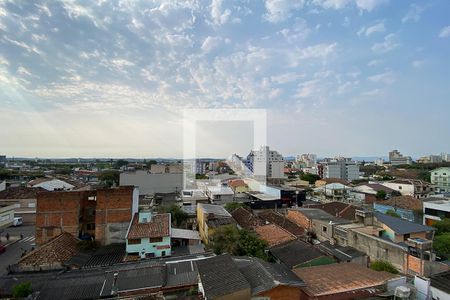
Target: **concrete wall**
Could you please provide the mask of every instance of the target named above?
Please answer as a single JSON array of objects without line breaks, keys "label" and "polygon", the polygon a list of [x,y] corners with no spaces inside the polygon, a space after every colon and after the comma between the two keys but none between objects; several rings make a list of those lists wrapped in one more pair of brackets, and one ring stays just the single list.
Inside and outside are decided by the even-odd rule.
[{"label": "concrete wall", "polygon": [[130,185],[134,186],[139,187],[139,191],[140,195],[152,195],[156,193],[165,193],[180,192],[183,188],[183,174],[179,173],[172,173],[152,174],[145,171],[139,170],[135,172],[124,172],[120,174],[120,185],[123,186]]},{"label": "concrete wall", "polygon": [[14,206],[12,205],[8,205],[6,206],[0,206],[0,228],[4,228],[8,227],[12,225],[14,220]]}]

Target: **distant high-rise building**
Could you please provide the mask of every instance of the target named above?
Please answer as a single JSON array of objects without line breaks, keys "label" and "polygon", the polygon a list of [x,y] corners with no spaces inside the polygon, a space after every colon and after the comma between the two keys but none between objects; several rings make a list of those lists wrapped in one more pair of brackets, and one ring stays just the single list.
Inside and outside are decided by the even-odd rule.
[{"label": "distant high-rise building", "polygon": [[403,156],[398,150],[394,150],[390,152],[389,153],[389,160],[392,166],[393,165],[403,165],[408,164],[406,165],[412,164],[412,158],[409,156]]},{"label": "distant high-rise building", "polygon": [[354,180],[359,179],[360,175],[359,165],[357,161],[352,161],[351,158],[337,158],[333,159],[327,159],[322,163],[324,166],[324,173],[323,178],[337,178],[344,179],[350,181]]},{"label": "distant high-rise building", "polygon": [[317,162],[317,155],[313,154],[303,154],[296,157],[298,158],[295,160],[305,167],[310,168],[315,166]]},{"label": "distant high-rise building", "polygon": [[258,150],[252,150],[247,157],[246,162],[246,166],[252,171],[254,176],[265,176],[268,178],[284,178],[284,167],[285,163],[284,159],[282,155],[276,151],[270,150],[268,146],[263,146]]},{"label": "distant high-rise building", "polygon": [[5,167],[6,163],[6,156],[4,155],[0,155],[0,167]]}]

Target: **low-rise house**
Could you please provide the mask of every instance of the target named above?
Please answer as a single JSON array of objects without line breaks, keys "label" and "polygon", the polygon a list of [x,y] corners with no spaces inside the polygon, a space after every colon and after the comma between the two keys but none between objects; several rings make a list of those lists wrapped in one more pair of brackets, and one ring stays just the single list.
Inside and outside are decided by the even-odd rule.
[{"label": "low-rise house", "polygon": [[289,242],[278,245],[270,248],[269,252],[274,259],[277,263],[281,263],[291,269],[302,267],[311,266],[321,264],[332,263],[336,262],[334,260],[329,258],[323,253],[318,250],[310,244],[299,240],[295,240]]},{"label": "low-rise house", "polygon": [[446,197],[432,197],[424,199],[423,204],[423,224],[431,226],[436,222],[441,220],[445,218],[450,218],[450,198]]},{"label": "low-rise house", "polygon": [[218,186],[207,186],[206,191],[206,193],[209,198],[211,203],[221,204],[225,204],[233,201],[234,199],[234,192],[231,188],[227,186],[220,185]]},{"label": "low-rise house", "polygon": [[300,226],[315,234],[316,238],[321,241],[333,239],[333,226],[341,224],[347,224],[351,223],[351,221],[331,215],[320,209],[312,208],[299,208],[297,209],[289,209],[287,212],[287,218],[295,223]]},{"label": "low-rise house", "polygon": [[32,271],[40,271],[62,269],[63,267],[63,263],[70,259],[79,251],[77,246],[80,240],[67,233],[62,233],[37,249],[34,250],[27,254],[19,260],[16,266],[17,270],[21,272]]},{"label": "low-rise house", "polygon": [[217,256],[196,261],[199,275],[199,290],[205,299],[234,299],[238,300],[259,299],[277,299],[281,300],[300,299],[301,293],[301,288],[305,286],[304,282],[300,279],[291,271],[287,268],[281,265],[268,263],[257,258],[249,257],[232,257],[227,254]]},{"label": "low-rise house", "polygon": [[273,223],[287,231],[293,235],[297,237],[301,237],[305,235],[305,230],[304,228],[299,226],[280,213],[279,212],[271,211],[262,211],[262,212],[258,214],[258,217],[263,220],[266,224]]},{"label": "low-rise house", "polygon": [[350,192],[352,191],[352,187],[339,183],[330,183],[313,189],[315,195],[322,197],[324,200],[331,201],[343,201],[345,202],[350,196]]},{"label": "low-rise house", "polygon": [[350,185],[350,182],[344,179],[338,178],[323,178],[315,181],[315,185],[316,187],[320,187],[325,185],[335,183],[339,183],[343,185]]},{"label": "low-rise house", "polygon": [[183,205],[189,205],[196,206],[198,202],[199,203],[209,203],[209,199],[207,195],[201,190],[197,189],[193,189],[189,190],[184,190],[181,192],[181,196],[183,203]]},{"label": "low-rise house", "polygon": [[394,211],[398,214],[404,219],[409,221],[418,223],[422,223],[423,200],[410,196],[397,196],[386,200],[380,200],[373,203],[374,210],[382,213],[386,213],[388,211]]},{"label": "low-rise house", "polygon": [[202,260],[198,260],[196,263],[198,271],[199,284],[198,282],[199,291],[203,296],[205,300],[219,300],[223,299],[246,300],[251,298],[251,286],[247,281],[243,274],[240,272],[238,267],[234,264],[231,255],[225,254]]},{"label": "low-rise house", "polygon": [[304,208],[315,208],[320,209],[324,211],[333,216],[345,219],[351,221],[355,220],[355,213],[358,208],[357,206],[350,204],[341,202],[333,201],[334,202],[330,202],[321,204],[309,204],[304,206]]},{"label": "low-rise house", "polygon": [[36,221],[36,205],[37,193],[41,192],[46,190],[39,188],[35,188],[23,187],[19,186],[17,187],[10,187],[0,192],[0,205],[14,205],[15,210],[14,215],[17,217],[22,217],[23,224],[34,224]]},{"label": "low-rise house", "polygon": [[435,191],[438,193],[443,193],[450,192],[450,167],[440,167],[442,168],[435,169],[431,171],[431,184],[435,186]]},{"label": "low-rise house", "polygon": [[239,207],[231,212],[231,214],[233,218],[236,222],[240,228],[246,229],[248,230],[252,230],[257,227],[263,225],[264,223],[261,219],[254,215],[252,212],[245,208],[241,207]]},{"label": "low-rise house", "polygon": [[390,181],[382,182],[381,185],[385,186],[400,193],[402,195],[407,195],[412,196],[418,198],[424,198],[429,196],[433,191],[433,189],[430,183],[421,180],[415,179],[397,179]]},{"label": "low-rise house", "polygon": [[149,257],[162,257],[171,255],[171,217],[170,213],[153,215],[152,211],[142,211],[134,215],[126,235],[126,250],[128,254],[134,255],[138,255],[142,258]]},{"label": "low-rise house", "polygon": [[363,299],[377,296],[386,290],[386,285],[388,281],[401,279],[400,275],[395,275],[384,271],[380,272],[372,270],[354,263],[342,263],[338,264],[333,264],[303,268],[298,268],[293,270],[295,274],[305,282],[306,286],[302,288],[303,293],[301,299],[312,299],[316,300],[327,299]]},{"label": "low-rise house", "polygon": [[71,190],[75,188],[75,186],[64,181],[59,179],[53,178],[39,178],[28,182],[28,186],[34,188],[42,188],[48,191],[66,191]]},{"label": "low-rise house", "polygon": [[377,194],[381,191],[385,193],[385,199],[389,199],[390,198],[394,195],[400,193],[398,192],[393,189],[378,183],[369,183],[371,182],[363,184],[358,185],[353,188],[353,191],[360,193],[363,193],[365,196],[365,201],[366,203],[370,203],[377,200]]},{"label": "low-rise house", "polygon": [[315,246],[320,250],[320,251],[335,259],[339,262],[352,262],[358,264],[362,266],[367,266],[368,262],[367,255],[364,253],[352,247],[346,246],[341,246],[334,243],[333,244],[329,241],[325,241]]},{"label": "low-rise house", "polygon": [[269,247],[271,247],[297,239],[295,238],[297,237],[293,235],[287,231],[280,227],[274,224],[270,224],[261,226],[255,228],[255,232],[264,240],[268,243]]},{"label": "low-rise house", "polygon": [[184,246],[197,245],[201,244],[201,239],[198,231],[192,230],[175,228],[171,228],[171,244],[174,246]]},{"label": "low-rise house", "polygon": [[235,194],[241,194],[245,193],[249,191],[248,185],[241,179],[235,179],[233,180],[229,180],[228,182],[228,186],[233,190]]},{"label": "low-rise house", "polygon": [[14,205],[4,205],[0,204],[0,229],[2,229],[8,227],[12,225],[14,221],[14,209],[15,209]]},{"label": "low-rise house", "polygon": [[223,207],[219,205],[199,203],[197,205],[197,220],[198,228],[202,241],[206,244],[208,244],[214,232],[214,230],[220,227],[228,225],[235,224],[235,222],[230,213]]}]

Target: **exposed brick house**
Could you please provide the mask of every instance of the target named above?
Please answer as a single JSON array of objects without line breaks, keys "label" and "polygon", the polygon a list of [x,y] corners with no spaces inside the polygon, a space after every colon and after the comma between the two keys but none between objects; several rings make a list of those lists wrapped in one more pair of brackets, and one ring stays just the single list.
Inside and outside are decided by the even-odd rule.
[{"label": "exposed brick house", "polygon": [[67,232],[76,237],[87,238],[91,237],[102,245],[118,242],[124,242],[126,232],[133,214],[138,210],[138,190],[131,186],[120,186],[122,187],[110,189],[101,189],[94,191],[64,191],[42,192],[37,195],[36,224],[36,243],[40,245],[59,235],[63,232]]}]

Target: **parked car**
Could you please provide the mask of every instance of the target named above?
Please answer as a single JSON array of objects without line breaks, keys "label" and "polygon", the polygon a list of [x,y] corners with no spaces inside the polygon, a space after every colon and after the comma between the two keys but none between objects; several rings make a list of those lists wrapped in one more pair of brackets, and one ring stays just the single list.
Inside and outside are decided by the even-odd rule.
[{"label": "parked car", "polygon": [[18,226],[22,225],[23,221],[22,217],[14,217],[13,224],[13,226]]},{"label": "parked car", "polygon": [[2,245],[0,245],[0,254],[4,253],[6,251],[6,247]]}]

